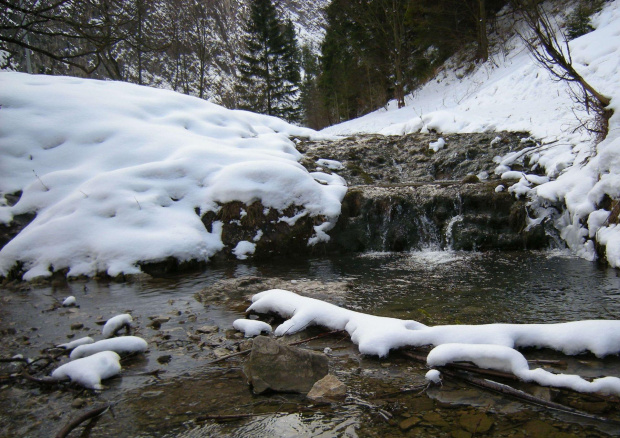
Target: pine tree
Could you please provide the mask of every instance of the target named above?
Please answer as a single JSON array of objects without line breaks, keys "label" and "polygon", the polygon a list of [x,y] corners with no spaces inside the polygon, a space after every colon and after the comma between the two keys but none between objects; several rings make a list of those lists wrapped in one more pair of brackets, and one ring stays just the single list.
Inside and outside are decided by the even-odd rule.
[{"label": "pine tree", "polygon": [[244,50],[240,57],[241,61],[239,67],[240,76],[239,89],[240,99],[239,106],[244,109],[266,114],[282,117],[290,121],[299,121],[298,99],[300,78],[299,67],[299,56],[292,23],[282,24],[277,17],[276,10],[270,0],[252,0],[250,7],[250,15],[245,27]]}]

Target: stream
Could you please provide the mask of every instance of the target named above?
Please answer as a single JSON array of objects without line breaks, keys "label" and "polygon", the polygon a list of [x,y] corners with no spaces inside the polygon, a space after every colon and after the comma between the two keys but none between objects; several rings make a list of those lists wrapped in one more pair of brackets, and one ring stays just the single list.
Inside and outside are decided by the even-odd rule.
[{"label": "stream", "polygon": [[[546,323],[590,319],[620,319],[620,272],[575,257],[564,251],[466,252],[428,250],[403,253],[377,253],[305,259],[277,259],[264,263],[217,263],[204,271],[163,278],[142,277],[123,283],[99,280],[54,281],[37,285],[16,283],[3,288],[0,309],[1,358],[19,354],[33,358],[49,353],[52,346],[85,336],[101,339],[101,324],[114,315],[130,312],[134,320],[132,333],[149,341],[149,351],[123,360],[121,376],[104,381],[105,390],[94,392],[67,384],[50,388],[23,380],[3,378],[0,387],[0,436],[49,437],[80,413],[109,402],[114,407],[89,426],[82,436],[111,437],[301,436],[305,437],[424,436],[469,437],[473,436],[544,437],[620,436],[620,423],[608,423],[529,405],[454,381],[422,391],[426,368],[395,352],[382,359],[360,355],[345,335],[330,336],[307,343],[305,347],[320,351],[330,347],[330,371],[348,386],[348,398],[341,403],[315,406],[299,394],[252,395],[242,375],[243,355],[217,363],[208,363],[218,357],[235,352],[244,341],[232,328],[233,320],[244,317],[250,295],[273,287],[288,289],[361,312],[419,321],[425,324]],[[527,359],[561,360],[554,370],[589,377],[620,376],[620,357],[598,359],[590,355],[569,357],[547,350],[524,350]],[[620,419],[617,403],[520,383],[519,388],[595,415]],[[78,308],[64,308],[57,305],[70,294],[77,298]],[[316,327],[290,337],[293,342],[322,332]],[[0,375],[7,376],[17,365],[3,363]]]}]

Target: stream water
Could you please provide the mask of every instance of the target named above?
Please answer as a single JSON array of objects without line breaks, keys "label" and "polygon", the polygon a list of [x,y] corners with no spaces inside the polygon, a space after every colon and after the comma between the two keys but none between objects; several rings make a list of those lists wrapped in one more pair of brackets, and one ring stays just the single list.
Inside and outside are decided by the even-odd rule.
[{"label": "stream water", "polygon": [[[61,282],[33,287],[9,287],[2,291],[0,311],[1,356],[39,357],[45,348],[83,336],[101,337],[99,324],[115,314],[130,312],[134,319],[134,333],[150,342],[148,353],[124,360],[122,376],[108,380],[104,391],[94,393],[71,386],[51,389],[20,380],[3,380],[0,389],[0,436],[49,436],[79,413],[109,401],[115,404],[111,414],[104,414],[83,436],[109,437],[124,436],[190,437],[207,436],[475,436],[599,436],[620,435],[620,426],[531,406],[452,381],[424,392],[402,390],[423,385],[425,368],[396,353],[385,359],[360,356],[355,346],[341,336],[309,342],[306,347],[321,350],[330,346],[330,370],[349,386],[349,396],[343,403],[314,407],[303,396],[290,394],[252,395],[242,376],[243,356],[209,365],[218,354],[235,351],[242,340],[230,330],[233,320],[242,317],[249,295],[274,286],[308,294],[347,308],[378,315],[417,320],[426,324],[537,323],[620,318],[620,272],[573,257],[562,251],[530,252],[444,252],[431,250],[411,253],[382,253],[209,267],[205,272],[122,283],[97,280]],[[567,357],[548,351],[526,351],[528,359],[562,359],[560,372],[578,373],[583,376],[620,375],[620,358],[612,357],[601,360],[590,356]],[[524,389],[597,415],[617,418],[615,403],[520,385]],[[57,308],[57,303],[70,294],[77,298],[79,308]],[[241,415],[226,422],[208,416]],[[294,339],[309,337],[318,331],[309,329]],[[155,317],[163,318],[160,326],[152,324]],[[15,365],[4,365],[3,376]]]}]

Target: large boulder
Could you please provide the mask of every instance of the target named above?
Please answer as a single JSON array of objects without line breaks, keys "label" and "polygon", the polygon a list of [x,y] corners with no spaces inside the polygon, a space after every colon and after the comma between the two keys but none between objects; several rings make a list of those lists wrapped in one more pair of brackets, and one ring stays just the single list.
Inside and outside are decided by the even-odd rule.
[{"label": "large boulder", "polygon": [[315,383],[328,374],[328,358],[324,354],[284,345],[274,339],[263,336],[258,336],[254,340],[250,356],[244,367],[244,372],[256,395],[268,391],[308,393]]}]

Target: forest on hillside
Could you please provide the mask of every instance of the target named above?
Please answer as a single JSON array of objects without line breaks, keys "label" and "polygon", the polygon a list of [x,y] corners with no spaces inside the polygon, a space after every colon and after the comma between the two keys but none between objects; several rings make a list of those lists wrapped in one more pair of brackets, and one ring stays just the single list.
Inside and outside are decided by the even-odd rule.
[{"label": "forest on hillside", "polygon": [[[304,3],[287,0],[32,0],[0,0],[0,60],[2,68],[40,74],[68,75],[125,81],[169,89],[206,99],[230,108],[239,108],[276,116],[317,129],[357,117],[381,107],[394,98],[400,108],[405,105],[404,97],[433,76],[444,61],[458,51],[464,54],[463,62],[474,63],[488,61],[491,34],[498,40],[496,25],[498,18],[511,14],[517,19],[519,10],[541,2],[534,0],[349,0]],[[603,2],[579,0],[572,16],[569,31],[573,37],[588,31],[588,18]],[[320,46],[299,32],[319,34]],[[322,30],[302,28],[307,22],[320,23]]]}]

